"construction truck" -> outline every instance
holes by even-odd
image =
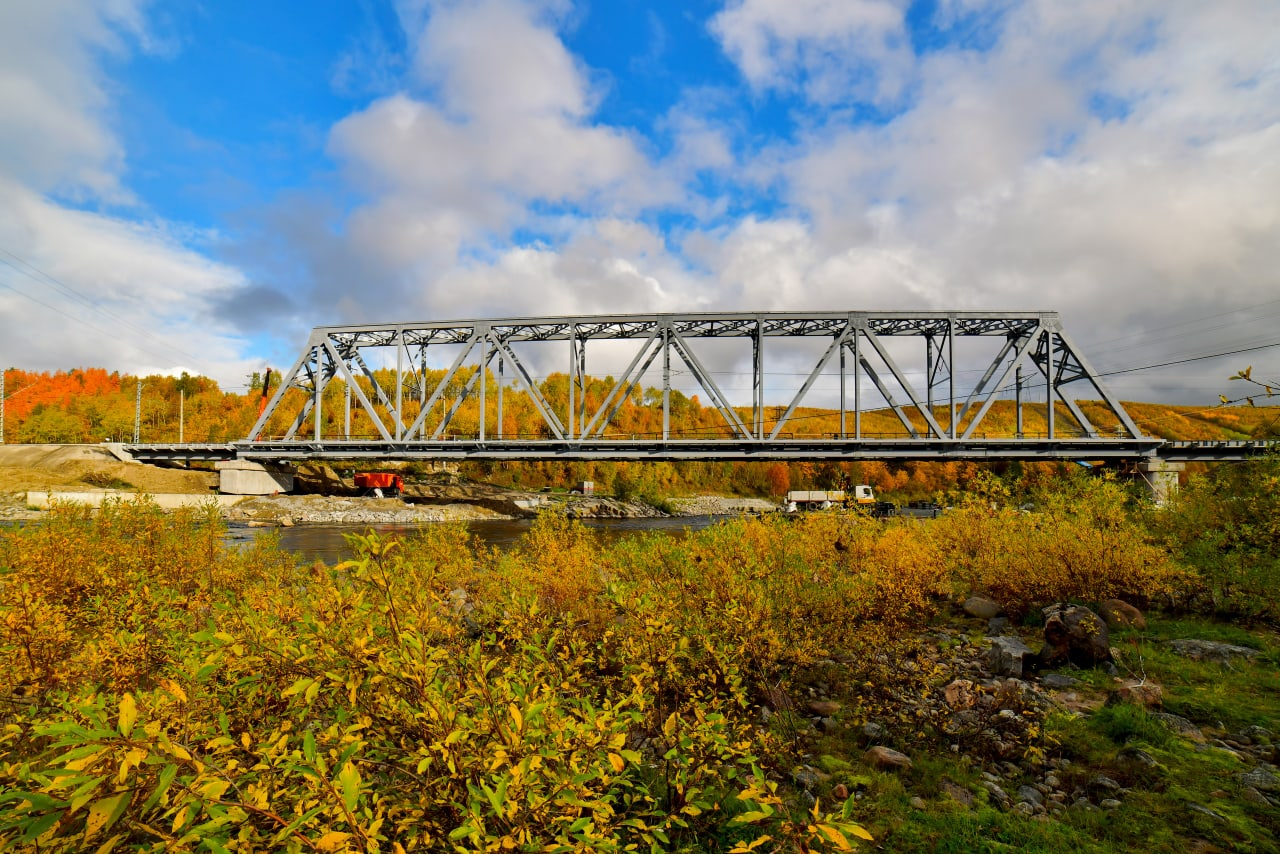
[[[362,495],[380,498],[387,497],[397,497],[403,492],[404,486],[403,478],[400,474],[392,472],[357,472],[354,476],[354,482],[357,489],[361,490]]]
[[[898,517],[905,518],[935,518],[943,514],[943,508],[936,503],[924,501],[913,501],[900,506],[892,502],[879,500],[870,485],[857,485],[850,494],[843,490],[794,490],[787,493],[784,512],[791,513],[840,509],[857,509],[867,513],[874,518],[882,519]]]
[[[803,511],[826,510],[838,508],[868,508],[875,505],[876,501],[872,487],[868,485],[853,486],[851,495],[844,490],[793,490],[788,492],[784,506],[785,512],[793,513]]]

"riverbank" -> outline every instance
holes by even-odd
[[[216,473],[197,469],[171,468],[118,460],[106,447],[91,445],[0,445],[0,521],[38,520],[56,502],[98,505],[107,500],[132,501],[140,494],[150,495],[164,510],[216,501],[225,519],[260,526],[297,524],[408,525],[434,522],[530,518],[547,509],[558,508],[574,519],[641,519],[668,516],[715,516],[753,514],[777,509],[773,503],[760,499],[704,495],[669,499],[661,510],[645,502],[607,496],[508,490],[477,482],[408,483],[401,499],[361,497],[348,478],[342,478],[329,466],[313,464],[299,468],[299,494],[268,496],[220,496]]]

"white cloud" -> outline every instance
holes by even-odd
[[[0,122],[0,174],[18,177],[35,189],[112,198],[127,198],[117,179],[125,154],[107,125],[111,101],[96,68],[100,55],[125,53],[128,43],[147,42],[141,0],[118,0],[100,5],[72,0],[51,0],[37,3],[7,3],[0,7],[0,101],[5,119]]]
[[[213,301],[244,284],[241,274],[185,246],[195,238],[178,226],[141,215],[125,180],[126,153],[113,128],[112,83],[102,69],[104,57],[124,58],[133,47],[149,50],[156,46],[147,30],[142,0],[44,0],[38,3],[0,4],[0,196],[6,200],[0,211],[0,307],[5,326],[0,339],[0,363],[33,370],[96,366],[142,373],[188,370],[210,373],[223,383],[238,383],[252,361],[242,356],[246,344],[211,318]],[[107,212],[120,204],[130,214]],[[80,207],[72,207],[58,199],[73,199]]]
[[[245,343],[210,323],[211,303],[222,294],[245,283],[236,270],[211,261],[183,246],[163,223],[141,223],[65,208],[9,181],[0,181],[0,190],[8,202],[0,211],[0,246],[15,247],[14,255],[0,254],[0,314],[9,320],[0,347],[0,361],[13,366],[44,369],[94,365],[147,373],[186,370],[213,375],[222,382],[239,383],[251,361],[240,356]]]
[[[840,115],[805,132],[796,143],[762,151],[754,166],[779,185],[792,210],[778,221],[744,221],[715,244],[709,261],[727,294],[740,282],[743,301],[754,296],[775,307],[816,306],[1061,309],[1069,329],[1084,343],[1122,337],[1274,298],[1280,261],[1280,77],[1280,7],[1268,2],[1228,4],[1058,4],[1027,2],[1006,11],[989,51],[946,49],[915,58],[913,100],[885,125],[849,125]],[[1230,348],[1240,340],[1229,327],[1197,338],[1153,335],[1138,349],[1099,360],[1126,367]],[[813,56],[825,37],[801,34],[789,57]],[[740,15],[764,8],[748,2],[723,13]],[[741,42],[726,41],[726,50],[743,64]],[[1117,383],[1150,382],[1140,374]]]
[[[352,253],[389,271],[384,310],[445,316],[754,309],[1060,309],[1077,340],[1098,342],[1269,299],[1277,284],[1280,152],[1280,8],[1271,3],[1211,4],[999,2],[960,0],[940,5],[936,24],[965,36],[913,55],[901,3],[733,1],[708,24],[754,91],[807,98],[793,142],[773,142],[750,154],[749,130],[719,120],[726,92],[690,86],[656,128],[674,143],[665,159],[655,159],[641,137],[594,120],[601,91],[556,34],[567,7],[486,0],[478,3],[427,3],[409,10],[413,89],[376,102],[335,126],[330,148],[370,198],[346,222]],[[726,198],[694,191],[706,174],[750,204],[756,190],[777,189],[783,210],[729,217]],[[1154,336],[1123,358],[1150,362],[1231,340],[1227,330],[1195,342]],[[635,220],[652,208],[672,210],[692,220],[667,234]],[[896,112],[883,124],[858,122],[843,107],[862,100]]]
[[[589,72],[570,54],[556,33],[558,6],[550,10],[517,0],[486,0],[476,3],[438,3],[403,9],[402,19],[421,30],[412,32],[411,88],[379,100],[339,122],[331,131],[330,150],[369,199],[348,218],[346,229],[353,253],[388,271],[393,282],[376,302],[402,313],[404,295],[420,311],[436,314],[450,307],[498,305],[495,288],[505,293],[519,281],[531,307],[555,305],[558,272],[546,268],[561,252],[533,244],[512,247],[511,235],[518,230],[559,241],[570,239],[579,231],[578,217],[596,215],[606,219],[593,232],[609,232],[611,219],[629,219],[642,208],[678,198],[680,180],[657,169],[638,134],[592,121],[598,97]],[[703,125],[689,124],[678,153],[685,171],[724,161],[723,143]],[[471,269],[491,272],[493,285],[468,281]]]
[[[912,56],[903,17],[909,4],[903,0],[735,0],[711,20],[710,27],[747,80],[757,89],[802,89],[810,100],[820,104],[836,104],[857,101],[882,102],[895,100],[909,80]]]

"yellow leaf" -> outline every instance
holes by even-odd
[[[866,829],[859,825],[851,825],[851,832],[856,836],[867,841],[874,841],[874,838]]]
[[[127,791],[97,801],[89,807],[86,820],[85,839],[91,838],[98,833],[114,824],[124,813],[129,805],[132,793]]]
[[[135,700],[131,694],[127,693],[120,699],[119,709],[118,728],[121,735],[128,737],[131,733],[134,725],[137,719],[137,708]]]
[[[514,702],[509,705],[509,710],[517,731],[523,730],[523,717],[518,707]]]
[[[325,852],[334,852],[340,850],[344,845],[350,834],[336,831],[329,831],[320,837],[315,844],[318,851]]]
[[[101,846],[97,850],[96,854],[108,854],[125,838],[126,834],[117,834],[109,839]]]
[[[211,780],[203,785],[199,790],[200,794],[205,798],[209,800],[219,800],[229,787],[230,783],[224,780]]]
[[[621,773],[625,767],[625,762],[621,756],[616,753],[608,753],[608,759],[615,772]]]
[[[851,850],[852,847],[845,836],[835,827],[825,824],[819,824],[816,828],[840,850]]]
[[[176,699],[182,702],[188,702],[188,697],[184,689],[175,681],[171,679],[165,678],[160,680],[161,687],[168,693]]]

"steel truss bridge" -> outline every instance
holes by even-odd
[[[408,460],[1052,460],[1237,460],[1266,449],[1267,442],[1172,443],[1144,435],[1062,326],[1057,312],[873,312],[849,311],[664,314],[500,319],[317,327],[244,441],[221,445],[126,445],[137,460],[240,459],[265,461],[374,458]],[[640,402],[661,410],[661,430],[645,436],[619,432],[612,421],[653,372],[661,397]],[[673,430],[672,406],[685,389],[704,396],[723,421],[718,432],[685,434]],[[518,391],[541,419],[536,436],[504,434],[504,405]],[[797,412],[807,403],[839,414],[836,432],[806,435]],[[588,353],[619,373],[604,396],[588,392]],[[795,371],[805,379],[781,401],[766,403],[767,379]],[[1012,398],[1015,428],[998,431],[985,421],[996,401]],[[717,381],[728,364],[735,382],[750,380],[750,401],[733,399],[728,384]],[[865,414],[896,415],[893,433],[863,431]],[[533,373],[561,372],[568,392],[550,395]],[[466,433],[459,433],[459,412],[468,400],[477,411]],[[1024,432],[1024,408],[1035,406],[1041,431]],[[353,410],[372,426],[364,435],[352,435]],[[341,404],[324,394],[334,383],[341,387]],[[811,402],[820,384],[825,401]],[[340,404],[340,416],[325,409]]]

